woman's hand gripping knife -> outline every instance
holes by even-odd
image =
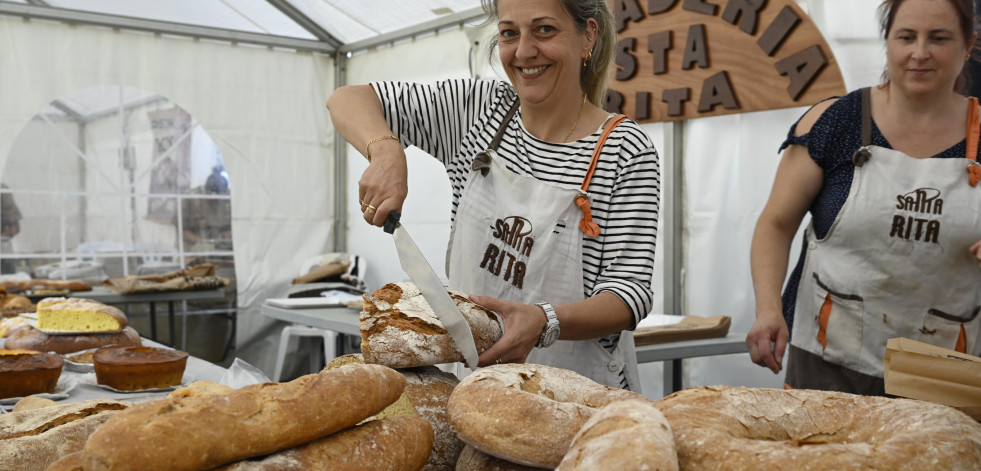
[[[333,124],[342,137],[362,153],[370,162],[359,181],[358,198],[364,221],[381,228],[392,210],[400,211],[408,192],[406,155],[401,143],[386,122],[379,98],[370,85],[342,86],[332,94],[327,103]]]

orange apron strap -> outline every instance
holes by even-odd
[[[590,165],[583,182],[581,186],[581,192],[587,192],[591,178],[594,173],[601,152],[607,138],[614,128],[627,118],[626,116],[621,114],[614,117],[607,122],[601,135],[596,144]]]
[[[588,198],[586,193],[593,175],[606,140],[613,129],[627,118],[626,116],[621,114],[614,117],[607,122],[601,135],[596,144],[592,157],[591,162],[580,189],[580,194],[575,197],[575,204],[583,211],[583,217],[580,222],[579,226],[583,233],[591,237],[595,237],[601,234],[601,229],[592,219],[591,211]]]
[[[979,141],[979,137],[981,137],[981,115],[979,115],[980,109],[977,97],[970,97],[966,137],[967,149],[966,158],[972,161],[967,168],[969,176],[969,182],[971,186],[977,186],[981,178],[981,167],[977,163],[977,156]]]

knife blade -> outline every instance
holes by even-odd
[[[424,298],[429,304],[445,329],[449,332],[458,349],[463,355],[467,366],[473,369],[477,368],[478,354],[470,326],[427,260],[399,221],[401,214],[397,211],[390,211],[384,226],[385,232],[392,233],[402,268],[419,289]]]

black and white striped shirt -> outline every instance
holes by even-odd
[[[603,230],[599,237],[583,237],[583,291],[586,298],[606,290],[615,294],[632,310],[634,326],[650,312],[653,303],[652,282],[660,190],[659,157],[648,136],[632,120],[626,120],[615,129],[607,139],[589,187],[593,219]],[[381,82],[371,83],[382,102],[386,120],[404,145],[414,145],[438,159],[446,166],[452,189],[452,215],[453,219],[475,154],[488,148],[508,109],[517,98],[514,89],[505,82],[461,79],[443,81],[432,84]],[[528,133],[522,125],[520,108],[509,124],[497,151],[509,171],[568,188],[580,188],[601,130],[577,141],[568,143],[552,143],[541,140]],[[600,341],[606,346],[615,348],[618,334]]]

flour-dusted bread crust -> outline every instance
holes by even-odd
[[[91,434],[114,414],[126,408],[128,404],[108,399],[96,399],[26,410],[0,415],[0,471],[43,471],[50,465],[64,456],[80,451]]]
[[[433,431],[428,422],[420,416],[400,416],[370,421],[332,434],[313,442],[273,454],[257,460],[240,461],[218,469],[215,471],[299,471],[320,470],[343,471],[417,471],[426,461],[433,444]]]
[[[464,445],[450,424],[446,409],[449,397],[459,381],[455,375],[445,372],[434,366],[427,366],[396,370],[405,376],[407,383],[402,397],[379,414],[378,417],[395,417],[407,415],[419,415],[429,422],[434,432],[432,451],[421,471],[453,470],[456,465],[457,459]],[[361,354],[349,354],[331,360],[325,368],[335,368],[352,363],[365,363]]]
[[[600,408],[616,401],[630,399],[652,402],[641,394],[602,385],[570,370],[534,364],[501,364],[480,369],[463,379],[453,392],[449,401],[448,410],[451,423],[463,441],[481,451],[511,462],[535,467],[556,468],[569,448],[575,435],[586,421]]]
[[[425,366],[464,361],[462,354],[414,283],[390,283],[370,294],[364,294],[363,310],[360,315],[360,329],[362,338],[361,351],[366,363],[380,364],[394,368]],[[485,351],[501,337],[504,330],[494,314],[469,301],[466,294],[450,289],[448,291],[469,324],[474,338],[478,353]]]
[[[673,434],[666,418],[653,404],[647,401],[625,400],[612,403],[602,408],[587,421],[575,436],[571,448],[565,455],[556,471],[589,471],[601,469],[620,469],[670,471],[678,471],[679,467]]]
[[[754,469],[806,471],[811,470],[981,470],[981,425],[966,415],[950,407],[924,401],[863,396],[837,392],[715,386],[685,389],[664,398],[656,404],[669,421],[674,434],[681,469],[743,470]]]
[[[536,471],[545,470],[545,468],[532,467],[510,462],[487,454],[475,449],[469,445],[465,445],[459,456],[455,469],[455,471]]]
[[[304,444],[356,424],[381,410],[400,396],[406,383],[404,377],[392,369],[378,365],[352,365],[300,377],[287,383],[265,383],[248,386],[222,394],[187,394],[138,404],[110,419],[91,436],[84,449],[83,463],[87,471],[110,470],[169,470],[173,471],[207,469],[235,461],[271,453]]]
[[[427,366],[400,370],[407,380],[405,392],[420,415],[430,423],[434,432],[433,450],[421,471],[453,470],[465,444],[458,438],[449,421],[447,406],[449,398],[459,381],[455,375],[445,372],[434,366]]]

